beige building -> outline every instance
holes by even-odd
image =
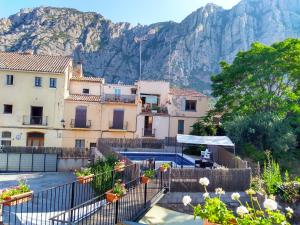
[[[0,53],[0,137],[1,145],[23,146],[49,146],[58,147],[62,145],[62,132],[63,128],[61,122],[64,111],[64,92],[68,78],[72,72],[72,60],[68,57],[33,55],[29,53]]]
[[[177,133],[189,134],[191,127],[199,117],[204,116],[208,109],[208,97],[196,91],[171,88],[169,82],[161,81],[139,81],[132,85],[126,85],[121,83],[113,84],[106,84],[103,78],[95,77],[87,77],[83,75],[81,64],[73,64],[71,58],[65,57],[35,55],[27,53],[0,53],[0,134],[1,145],[26,146],[74,147],[86,148],[95,146],[98,138],[150,138],[163,139],[167,137],[175,137]]]

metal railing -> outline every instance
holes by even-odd
[[[71,119],[70,126],[72,128],[90,128],[91,126],[91,120],[86,120],[85,122],[77,121],[75,120],[77,119]]]
[[[114,102],[131,103],[135,103],[136,99],[136,95],[135,94],[127,95],[121,95],[109,94],[105,94],[103,97],[103,101],[108,102]]]
[[[140,176],[126,183],[125,186],[128,191],[127,194],[115,202],[111,203],[107,202],[105,198],[105,193],[73,208],[55,216],[49,219],[55,224],[104,224],[111,225],[124,221],[134,221],[144,214],[151,205],[162,196],[165,191],[169,189],[169,171],[166,173],[161,172],[157,169],[155,178],[151,180],[148,184],[144,184],[140,183]]]
[[[23,118],[23,125],[32,125],[47,126],[48,124],[48,117],[46,116],[28,116],[24,115]]]
[[[126,166],[122,173],[118,173],[113,170],[94,175],[91,183],[82,184],[77,180],[38,192],[33,193],[30,200],[26,202],[22,202],[21,200],[10,200],[0,203],[0,210],[2,205],[4,224],[14,225],[25,224],[46,224],[50,224],[49,219],[59,214],[82,204],[97,196],[102,195],[108,190],[111,189],[117,179],[121,179],[126,183],[140,176],[140,167],[136,164],[131,164]],[[15,202],[17,204],[13,206],[5,206],[11,202]],[[0,213],[0,219],[1,217],[1,211]]]
[[[120,126],[113,123],[113,121],[110,121],[109,124],[109,129],[116,130],[127,130],[128,128],[128,122],[124,122],[123,125]]]
[[[143,137],[155,137],[155,133],[156,129],[154,129],[142,128],[142,131]]]

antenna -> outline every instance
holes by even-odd
[[[135,37],[134,40],[135,42],[139,42],[139,81],[141,81],[142,77],[142,41],[146,41],[147,39],[144,37],[140,37],[142,38]]]
[[[169,64],[168,62],[169,66],[168,64],[169,68],[168,73],[169,82],[171,82],[171,38],[169,41]]]

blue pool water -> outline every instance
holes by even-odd
[[[155,161],[168,162],[173,162],[177,164],[177,165],[192,166],[194,165],[194,163],[187,159],[183,157],[179,154],[171,153],[139,153],[125,152],[121,152],[121,154],[125,156],[131,160],[136,161],[141,161],[149,159],[155,159]]]

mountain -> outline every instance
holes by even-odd
[[[133,26],[127,22],[115,23],[94,12],[84,13],[73,9],[65,8],[41,7],[30,9],[23,9],[18,13],[0,20],[0,51],[24,51],[30,49],[39,54],[62,55],[73,55],[75,59],[83,62],[85,74],[105,77],[108,82],[118,82],[131,83],[139,78],[139,45],[136,38],[145,39],[142,43],[142,79],[171,79],[174,85],[187,86],[209,92],[210,86],[210,75],[219,71],[219,61],[224,60],[231,62],[238,51],[248,49],[252,42],[257,41],[267,44],[282,40],[288,37],[300,37],[300,0],[243,0],[229,11],[213,4],[209,4],[192,13],[179,23],[170,21],[148,25],[141,25]]]

